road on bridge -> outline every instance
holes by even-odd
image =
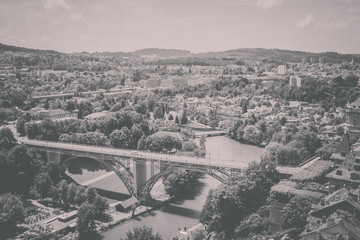
[[[34,146],[45,147],[62,150],[61,149],[83,152],[102,154],[106,154],[118,156],[134,157],[141,158],[163,161],[181,163],[196,164],[206,166],[218,167],[223,168],[244,169],[248,167],[248,163],[244,162],[241,162],[241,159],[227,160],[218,159],[189,157],[185,156],[181,156],[170,154],[157,153],[145,151],[134,151],[134,150],[95,146],[75,144],[70,143],[56,142],[43,141],[35,140],[30,140],[24,137],[18,137],[15,126],[11,125],[8,126],[13,132],[19,142],[27,145]],[[280,173],[285,174],[292,175],[302,170],[305,167],[293,167],[277,166],[277,169]]]

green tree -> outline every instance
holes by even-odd
[[[262,232],[266,231],[268,226],[268,219],[266,218],[261,217],[259,214],[255,213],[247,217],[245,220],[241,221],[240,225],[236,228],[235,232],[235,236],[240,239],[242,239],[246,238],[251,234],[259,234]]]
[[[287,203],[283,209],[284,225],[287,228],[293,228],[291,227],[302,229],[306,225],[307,221],[306,222],[308,212],[311,210],[311,202],[309,198],[299,196],[295,196]]]
[[[59,137],[58,129],[57,128],[54,122],[50,119],[45,119],[43,120],[42,120],[39,127],[41,134],[41,138],[45,140],[52,140],[57,141]]]
[[[95,221],[96,217],[96,207],[88,202],[83,202],[85,203],[81,204],[78,210],[77,219],[77,231],[78,229],[80,239],[87,239],[92,235],[95,233],[96,229]]]
[[[161,236],[158,233],[154,234],[152,228],[151,228],[144,226],[142,227],[134,227],[133,231],[131,231],[127,232],[127,236],[125,240],[162,240]]]
[[[132,140],[131,137],[131,133],[127,127],[125,126],[126,127],[122,127],[121,130],[114,130],[109,136],[110,141],[112,146],[116,147],[125,148],[129,148],[131,145]]]
[[[26,120],[24,118],[20,118],[17,120],[16,127],[17,133],[21,136],[25,136],[26,134],[25,130],[25,126]]]
[[[182,125],[187,124],[188,120],[187,117],[187,113],[185,109],[184,109],[182,114],[180,122]]]
[[[50,176],[49,173],[45,172],[44,172],[37,174],[35,177],[34,184],[31,188],[31,189],[30,193],[36,197],[37,198],[43,198],[47,197],[50,191],[52,184],[53,184]]]
[[[25,217],[25,212],[23,207],[23,203],[21,201],[19,196],[11,194],[12,193],[6,193],[0,196],[0,232],[5,235],[5,233],[11,232],[17,224],[22,223]]]
[[[179,170],[166,175],[163,178],[163,182],[165,189],[166,193],[171,197],[177,199],[185,196],[193,191],[196,185],[199,175],[198,173],[193,171]]]
[[[178,116],[176,116],[175,121],[176,124],[180,124],[180,122]]]
[[[162,119],[164,117],[164,113],[161,107],[162,106],[157,106],[154,108],[153,115],[155,119]]]
[[[81,101],[78,105],[78,119],[84,119],[82,118],[92,113],[93,109],[93,107],[90,101],[86,100],[88,101]]]
[[[47,240],[58,239],[58,237],[56,233],[53,233],[53,228],[49,225],[42,226],[40,224],[32,226],[27,232],[26,231],[22,237],[22,239],[29,240]]]
[[[37,138],[40,134],[40,132],[39,127],[37,123],[33,123],[29,122],[25,124],[25,129],[26,135],[29,139],[33,139]]]
[[[9,149],[15,146],[17,142],[12,131],[7,127],[5,127],[0,129],[0,149]]]

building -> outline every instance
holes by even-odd
[[[312,64],[316,63],[315,62],[315,58],[313,57],[311,57],[310,62]]]
[[[134,197],[130,197],[130,198],[120,203],[115,207],[117,211],[126,212],[127,212],[132,209],[132,207],[137,205],[139,203],[138,200]]]
[[[360,187],[360,152],[352,149],[346,156],[340,167],[329,173],[326,177],[329,181],[329,192],[331,193],[346,186],[347,187],[355,190]]]
[[[360,99],[359,97],[356,101],[347,104],[345,112],[346,118],[346,122],[350,136],[352,139],[356,139],[360,138]]]
[[[337,148],[335,153],[332,154],[330,158],[334,163],[335,165],[339,166],[343,163],[346,158],[346,156],[350,153],[351,147],[350,138],[348,133],[346,132],[343,137],[341,142]]]
[[[278,75],[283,75],[287,74],[287,66],[285,65],[279,65],[278,68]]]
[[[321,201],[321,203],[313,207],[313,210],[309,212],[308,223],[304,230],[300,235],[300,240],[319,240],[324,239],[345,240],[355,240],[359,239],[360,233],[360,205],[358,201],[358,196],[355,196],[349,192],[346,188],[343,188],[329,195]]]
[[[294,86],[301,87],[302,78],[299,76],[291,76],[289,82],[290,86]]]
[[[302,64],[306,64],[307,60],[307,58],[306,57],[302,57]]]
[[[52,110],[45,110],[38,113],[40,118],[44,118],[42,119],[48,118],[53,120],[58,119],[70,117],[75,117],[74,115],[61,109],[54,109]]]
[[[319,63],[320,65],[324,63],[324,61],[322,57],[319,58]]]

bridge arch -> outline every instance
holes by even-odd
[[[115,172],[115,173],[120,179],[122,181],[129,192],[130,195],[134,195],[134,190],[132,181],[133,177],[133,173],[122,163],[120,161],[116,161],[116,164],[119,164],[121,168],[125,169],[122,171],[118,168],[115,167],[111,164],[107,162],[107,160],[99,158],[86,156],[71,156],[69,157],[64,159],[60,162],[61,169],[63,169],[64,173],[71,163],[73,161],[77,159],[83,158],[87,158],[96,161],[110,170]]]
[[[202,168],[198,168],[179,166],[180,167],[175,166],[174,167],[168,168],[161,171],[157,174],[148,179],[137,195],[139,199],[146,199],[146,198],[150,193],[152,189],[158,180],[165,175],[179,170],[186,170],[200,172],[208,175],[218,180],[222,183],[225,183],[226,181],[230,176],[230,174],[220,169],[214,169]]]

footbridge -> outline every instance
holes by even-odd
[[[139,198],[143,197],[149,194],[155,183],[164,175],[180,169],[192,170],[206,173],[224,183],[233,173],[240,172],[248,166],[248,163],[233,160],[229,161],[224,160],[210,159],[159,153],[144,151],[137,151],[126,149],[84,145],[68,143],[43,141],[22,139],[21,143],[32,147],[46,151],[48,161],[58,163],[64,171],[72,160],[82,157],[93,159],[99,162],[115,172],[124,183],[130,194]],[[283,173],[290,175],[298,171],[294,168],[280,168],[277,169]]]

